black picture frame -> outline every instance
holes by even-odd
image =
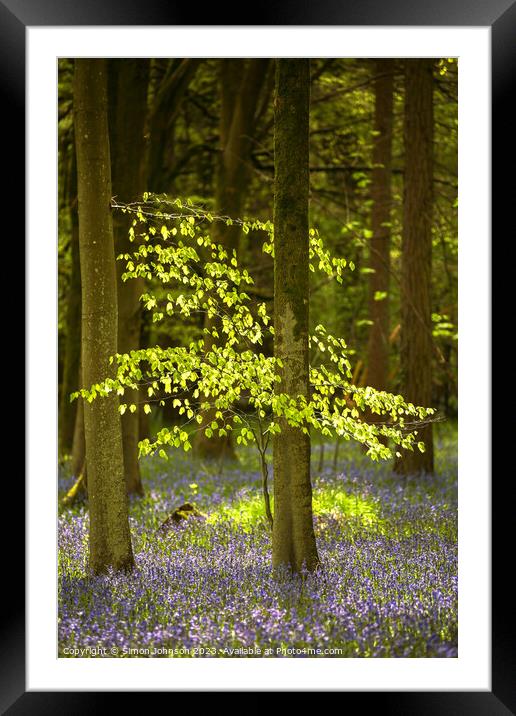
[[[183,4],[161,0],[94,0],[80,4],[64,0],[0,0],[0,95],[6,143],[17,148],[16,158],[2,174],[2,197],[19,196],[25,183],[25,31],[27,26],[110,25],[292,25],[490,26],[492,34],[492,102],[493,172],[492,195],[493,237],[499,234],[501,243],[513,233],[514,181],[509,181],[501,170],[509,164],[514,175],[515,134],[509,109],[516,82],[516,3],[512,0],[427,0],[424,4],[406,0],[364,0],[346,4],[336,0],[320,0],[310,5],[306,2],[261,0],[252,18],[242,13],[243,7],[233,6],[226,14],[218,4]],[[506,584],[508,548],[513,517],[512,501],[507,499],[507,485],[501,477],[492,483],[492,560],[493,580],[492,603],[492,691],[402,692],[348,692],[343,696],[346,710],[354,707],[374,709],[383,714],[422,716],[429,714],[458,714],[494,716],[516,713],[516,665],[512,608],[514,599]],[[17,526],[15,540],[4,541],[3,565],[5,607],[1,611],[2,629],[0,640],[0,709],[3,714],[89,714],[103,700],[114,707],[119,695],[112,692],[25,692],[25,618],[24,543],[21,526]],[[10,473],[8,477],[9,502],[20,511],[24,501],[24,485],[21,477]],[[16,232],[21,235],[23,216],[16,210]],[[140,699],[133,692],[130,699]]]

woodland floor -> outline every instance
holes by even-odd
[[[271,541],[263,509],[257,460],[251,451],[242,453],[238,465],[206,465],[182,453],[172,454],[168,462],[156,457],[142,462],[145,497],[130,500],[130,521],[137,568],[129,575],[87,576],[88,513],[84,503],[60,510],[58,525],[59,557],[59,615],[58,630],[59,656],[216,657],[256,656],[415,657],[457,657],[457,442],[453,426],[438,426],[436,445],[436,476],[404,479],[392,474],[389,464],[373,464],[356,446],[341,444],[337,470],[333,468],[333,446],[325,446],[325,462],[320,470],[320,446],[313,446],[314,520],[321,565],[319,572],[294,579],[273,574],[271,567]],[[165,518],[186,500],[195,504],[207,518],[186,520],[165,533],[155,532]],[[73,482],[64,467],[59,479],[60,494],[64,494]]]

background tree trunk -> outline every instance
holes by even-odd
[[[122,202],[131,202],[140,199],[145,189],[143,166],[145,152],[144,127],[146,118],[149,63],[147,59],[116,59],[109,62],[110,115],[109,120],[113,194]],[[127,353],[140,348],[141,305],[139,298],[144,291],[142,278],[122,281],[122,275],[125,271],[125,261],[117,261],[118,293],[118,353]],[[139,411],[132,413],[128,410],[122,417],[122,428],[125,482],[128,493],[143,494],[138,457],[139,427]],[[116,212],[113,219],[115,254],[130,253],[136,250],[138,244],[129,240],[128,232],[132,222],[132,215]],[[139,398],[138,390],[126,390],[122,402],[138,404]]]
[[[253,143],[253,136],[255,129],[255,117],[270,61],[258,59],[248,60],[246,66],[242,68],[242,60],[221,59],[220,82],[222,104],[220,124],[220,152],[218,165],[216,189],[216,213],[240,219],[249,182],[250,153]],[[238,250],[241,231],[238,224],[227,226],[221,222],[216,222],[214,226],[214,240],[226,246],[229,251]]]
[[[254,59],[248,60],[244,69],[242,59],[221,59],[220,66],[221,114],[219,127],[220,141],[220,154],[218,159],[215,198],[215,214],[237,218],[241,218],[249,181],[249,169],[250,153],[255,125],[255,116],[261,92],[270,64],[269,60]],[[202,457],[217,458],[234,458],[235,454],[231,434],[222,438],[215,437],[207,438],[203,430],[199,430],[194,445],[197,454]],[[237,223],[229,226],[218,220],[213,226],[213,238],[214,242],[225,246],[230,254],[235,249],[238,253],[241,230]],[[209,425],[214,418],[215,411],[209,411],[205,418],[204,423]],[[207,352],[211,349],[212,341],[210,335],[205,335],[205,344]],[[213,328],[215,319],[206,318],[206,328]]]
[[[70,192],[69,203],[71,230],[71,277],[67,302],[66,321],[66,340],[64,356],[64,364],[59,423],[60,455],[66,455],[72,451],[78,401],[70,402],[70,394],[78,389],[81,343],[80,327],[81,323],[81,288],[80,265],[79,232],[77,210],[77,175],[76,170],[75,147],[72,147]]]
[[[116,366],[109,364],[109,359],[117,350],[117,289],[111,209],[111,181],[107,110],[106,64],[104,60],[78,59],[75,64],[74,93],[78,187],[80,256],[82,289],[82,380],[87,387],[115,374]],[[127,499],[124,476],[121,426],[118,395],[111,395],[84,403],[84,416],[90,521],[89,562],[93,573],[105,572],[110,566],[116,569],[128,569],[134,565],[128,517]]]
[[[150,347],[151,335],[152,317],[148,311],[144,311],[141,315],[140,328],[140,344],[141,350]],[[139,434],[140,440],[149,439],[151,438],[151,425],[150,414],[144,412],[144,403],[142,402],[139,406],[138,415],[139,413]]]
[[[401,393],[409,401],[422,406],[431,407],[432,399],[432,370],[433,348],[431,314],[432,209],[433,196],[433,71],[434,61],[430,59],[410,59],[405,64],[405,111],[404,118],[405,172],[403,214],[403,231],[402,250],[400,358],[401,380]],[[422,454],[418,450],[402,452],[402,457],[395,462],[395,471],[404,474],[433,473],[434,464],[432,429],[431,424],[419,430],[418,439],[425,443],[426,450]]]
[[[309,363],[308,340],[309,298],[309,235],[308,212],[309,176],[309,104],[310,90],[309,59],[278,59],[277,63],[276,80],[274,149],[275,155],[275,193],[274,216],[275,237],[274,304],[275,356],[283,362],[279,390],[294,396],[303,395],[309,398]],[[304,564],[310,570],[319,563],[313,526],[310,468],[310,437],[297,428],[287,427],[285,420],[280,420],[281,434],[275,437],[273,446],[274,494],[273,566],[287,565],[299,572]]]
[[[390,268],[390,228],[392,197],[391,190],[393,103],[393,79],[395,64],[392,60],[379,59],[375,64],[376,79],[375,84],[375,115],[373,149],[373,163],[371,197],[373,202],[371,222],[372,236],[370,244],[369,266],[375,271],[370,275],[369,290],[369,314],[373,324],[370,331],[368,346],[368,365],[367,384],[379,390],[387,390],[387,383],[389,356],[389,298]],[[387,293],[386,297],[379,300],[374,299],[378,292]]]
[[[155,193],[164,193],[169,192],[172,179],[168,168],[173,149],[174,124],[180,111],[183,99],[202,61],[196,58],[187,58],[171,60],[163,78],[156,90],[148,124],[149,135],[148,154],[146,161],[148,186],[144,188]]]
[[[78,478],[85,465],[85,453],[84,416],[84,402],[82,398],[78,398],[74,429],[72,452],[71,470],[75,478]],[[81,388],[85,387],[82,381],[82,370],[79,365],[79,370],[78,387]]]

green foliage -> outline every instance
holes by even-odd
[[[445,314],[432,313],[433,330],[432,331],[434,338],[444,337],[451,338],[457,342],[458,336],[456,328],[450,320],[449,316]]]
[[[329,333],[323,325],[318,325],[310,338],[310,345],[316,349],[317,363],[310,366],[310,397],[290,395],[281,391],[280,361],[262,351],[264,340],[275,332],[265,303],[253,305],[245,289],[254,283],[248,270],[240,268],[236,254],[213,242],[208,231],[212,222],[239,223],[244,232],[261,230],[266,235],[262,250],[274,255],[274,233],[272,223],[217,217],[191,202],[145,194],[141,203],[129,205],[115,204],[116,209],[134,214],[130,235],[135,242],[135,251],[117,257],[126,262],[125,281],[140,277],[158,279],[168,290],[161,296],[146,291],[140,299],[155,323],[170,314],[188,318],[194,314],[207,316],[203,337],[185,346],[162,347],[156,346],[116,356],[117,376],[79,392],[88,401],[115,391],[122,397],[128,388],[138,388],[146,393],[144,409],[149,414],[152,405],[163,405],[170,400],[181,418],[180,424],[161,428],[154,437],[140,442],[140,456],[155,453],[166,455],[166,447],[190,449],[192,433],[203,428],[207,437],[222,437],[234,432],[237,444],[245,445],[254,442],[263,453],[271,436],[281,431],[280,420],[305,432],[315,431],[328,438],[337,436],[357,441],[367,447],[367,453],[373,460],[390,458],[393,452],[380,438],[387,437],[398,447],[424,450],[424,445],[417,442],[417,425],[434,411],[406,402],[402,396],[353,385],[346,341]],[[316,229],[310,229],[310,268],[339,282],[343,282],[347,260],[332,256]],[[367,412],[383,417],[383,421],[370,423],[364,418]],[[135,404],[120,403],[120,412],[137,410]]]

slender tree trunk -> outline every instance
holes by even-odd
[[[124,202],[134,201],[141,197],[145,189],[143,172],[144,148],[144,128],[146,116],[149,63],[147,59],[110,60],[110,115],[109,119],[113,194]],[[125,271],[125,261],[117,261],[118,293],[118,353],[129,353],[140,348],[141,305],[139,299],[143,291],[143,278],[123,281],[122,276]],[[139,427],[139,413],[126,411],[122,418],[122,430],[126,487],[128,493],[143,494],[138,457]],[[113,226],[116,255],[136,251],[137,244],[129,240],[128,234],[132,221],[132,215],[116,212],[113,218]],[[138,404],[139,398],[138,390],[126,390],[122,402]]]
[[[242,59],[222,59],[220,66],[221,114],[219,127],[220,139],[220,153],[217,170],[216,193],[216,214],[237,218],[241,217],[249,180],[248,165],[254,127],[254,120],[259,99],[269,65],[269,60],[250,59],[244,68]],[[234,445],[230,434],[222,438],[212,437],[207,439],[204,430],[200,430],[195,441],[195,449],[197,454],[203,457],[216,458],[225,457],[231,459],[235,457]],[[236,223],[229,226],[220,221],[213,224],[213,241],[227,247],[229,253],[239,248],[240,228]],[[211,350],[212,340],[208,334],[205,338],[205,346],[207,351]],[[205,416],[205,424],[211,423],[214,418],[214,411]],[[212,328],[215,324],[215,320],[206,318],[206,328]]]
[[[140,343],[141,349],[148,348],[151,344],[151,338],[152,316],[148,311],[144,311],[141,317],[140,326]],[[143,410],[144,403],[141,403],[138,410],[139,418],[139,432],[140,440],[149,439],[151,438],[151,434],[150,415]]]
[[[60,451],[61,455],[69,454],[72,450],[77,408],[77,401],[70,402],[70,394],[78,389],[81,342],[80,328],[81,324],[81,288],[78,221],[77,210],[77,183],[75,153],[75,147],[73,147],[71,164],[70,209],[71,231],[71,278],[67,302],[66,325],[66,337],[61,402],[59,413],[59,425]]]
[[[275,237],[274,302],[275,354],[282,362],[280,390],[294,396],[302,395],[309,399],[309,362],[308,339],[309,299],[309,240],[308,209],[309,179],[309,59],[278,59],[276,73],[275,122],[274,148],[275,154],[275,193],[274,216]],[[294,571],[299,572],[303,566],[312,571],[319,562],[313,526],[310,468],[310,437],[297,428],[290,427],[281,419],[281,434],[275,437],[273,447],[274,487],[273,566],[288,565]]]
[[[325,442],[321,442],[319,450],[319,454],[318,471],[320,474],[322,471],[324,466]]]
[[[341,438],[337,437],[335,443],[334,450],[332,467],[334,471],[336,471],[338,463],[339,452],[340,446],[340,439]]]
[[[170,160],[173,153],[173,126],[179,114],[184,97],[202,61],[196,58],[187,58],[179,60],[171,60],[164,77],[156,89],[148,124],[148,129],[150,137],[148,148],[147,166],[148,190],[157,193],[169,192],[171,183],[170,170]]]
[[[84,385],[89,386],[115,374],[116,366],[109,363],[109,358],[117,352],[117,289],[111,209],[111,181],[107,110],[106,62],[98,59],[77,59],[75,65],[74,92],[74,113],[76,128],[80,252],[82,291],[82,377]],[[128,517],[128,508],[123,466],[122,437],[118,395],[112,394],[84,403],[84,416],[90,523],[89,556],[90,568],[93,573],[101,573],[112,567],[117,570],[133,567],[133,557]]]
[[[254,120],[261,92],[269,65],[269,60],[252,59],[247,61],[247,66],[243,67],[242,60],[223,59],[221,63],[220,83],[222,103],[220,125],[220,154],[218,166],[216,189],[216,213],[240,219],[249,182],[249,156],[252,146],[252,135],[255,129]],[[227,226],[221,222],[215,222],[214,227],[214,240],[232,250],[238,250],[241,232],[238,224]]]
[[[369,292],[369,313],[372,323],[368,345],[368,371],[367,384],[379,390],[388,390],[387,382],[389,358],[389,290],[390,268],[390,228],[392,197],[391,189],[393,105],[393,83],[394,61],[381,59],[376,61],[375,104],[375,132],[373,148],[372,197],[373,202],[371,223],[372,233],[369,264],[374,273],[370,273]]]
[[[270,496],[269,492],[268,479],[269,477],[267,460],[265,450],[260,449],[260,464],[262,479],[262,491],[264,499],[265,512],[271,531],[273,528],[273,517],[271,509]]]
[[[86,453],[85,448],[84,419],[84,401],[80,397],[77,402],[77,406],[74,430],[72,452],[72,458],[71,467],[73,476],[78,478],[85,464],[85,457]],[[83,389],[82,376],[82,371],[79,366],[79,376],[78,387]]]
[[[400,364],[402,377],[401,392],[409,402],[430,407],[432,399],[432,361],[433,355],[431,313],[431,291],[433,148],[433,59],[412,59],[405,62],[406,83],[404,133],[405,149],[405,177],[403,211],[401,310],[401,333]],[[418,439],[424,442],[426,449],[424,453],[417,451],[403,451],[402,456],[395,464],[395,470],[402,474],[432,473],[434,468],[432,429],[431,424],[419,430]]]

